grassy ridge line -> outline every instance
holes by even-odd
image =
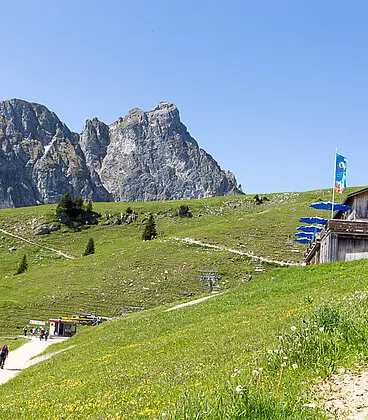
[[[260,376],[255,377],[254,371],[262,367],[261,360],[267,349],[276,349],[279,345],[277,338],[282,331],[300,322],[313,304],[319,304],[328,298],[341,296],[366,287],[367,260],[347,263],[327,264],[319,266],[276,269],[266,276],[194,306],[164,313],[162,307],[106,323],[96,328],[86,329],[65,344],[57,345],[59,349],[74,344],[74,348],[24,372],[2,388],[0,400],[0,418],[17,418],[17,413],[22,413],[24,418],[111,418],[119,419],[156,418],[217,419],[226,418],[226,413],[232,418],[250,418],[235,414],[245,401],[235,390],[239,385],[259,385],[260,391],[268,385]],[[270,418],[285,419],[323,418],[300,408],[312,398],[310,386],[316,379],[314,371],[300,363],[299,368],[284,374],[280,390],[273,391],[272,398],[278,401]],[[289,410],[278,415],[281,406]],[[261,401],[264,410],[268,407]],[[211,411],[216,406],[218,413]],[[199,408],[202,414],[197,417]]]

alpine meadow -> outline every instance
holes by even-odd
[[[65,224],[48,234],[34,235],[35,231],[58,223],[55,205],[0,210],[1,245],[0,324],[2,340],[17,336],[30,319],[44,319],[88,313],[114,318],[97,326],[79,326],[76,335],[45,350],[52,357],[25,370],[0,388],[0,418],[181,419],[322,419],[328,416],[321,395],[317,392],[318,384],[341,368],[351,368],[367,361],[368,352],[364,343],[367,338],[368,304],[366,293],[367,260],[306,266],[299,266],[306,246],[292,242],[294,232],[302,216],[323,216],[323,212],[307,207],[310,202],[329,199],[330,189],[299,193],[276,193],[263,196],[245,195],[174,201],[115,203],[92,203],[93,212],[100,215],[98,224],[69,227]],[[219,290],[209,296],[207,284],[199,279],[203,270],[218,271]],[[141,241],[150,215],[154,221],[157,234],[151,240]],[[136,221],[118,222],[122,214],[136,214]],[[176,305],[211,296],[207,300],[175,309]],[[28,268],[16,275],[25,254]],[[91,238],[94,243],[94,254],[84,252]],[[15,348],[9,340],[10,355]],[[347,194],[360,188],[349,188]]]

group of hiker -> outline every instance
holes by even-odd
[[[41,342],[44,338],[46,342],[49,336],[49,332],[47,329],[43,328],[36,327],[30,329],[30,335],[33,336],[39,336]],[[24,336],[27,336],[28,332],[28,327],[26,324],[23,329]]]
[[[44,339],[46,342],[49,336],[49,331],[42,327],[41,330],[37,327],[30,329],[30,335],[33,336],[39,336],[40,340],[40,341]],[[8,345],[4,344],[0,346],[0,368],[3,369],[4,367],[5,361],[8,356],[9,350]],[[28,326],[26,325],[23,329],[24,336],[27,336],[28,332]]]

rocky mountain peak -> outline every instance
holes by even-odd
[[[174,104],[170,102],[162,101],[156,107],[155,106],[151,112],[159,111],[164,112],[168,112],[172,111],[177,110],[177,108]]]
[[[198,146],[181,121],[177,107],[169,102],[161,102],[150,111],[146,112],[138,108],[132,109],[127,115],[108,125],[96,118],[86,121],[81,134],[72,133],[64,123],[52,112],[42,105],[17,99],[0,102],[0,207],[33,205],[40,203],[56,203],[66,191],[92,201],[138,201],[203,197],[241,192],[232,173],[223,171],[214,159]]]
[[[68,129],[64,125],[54,113],[49,111],[45,106],[36,103],[32,103],[19,99],[11,99],[6,101],[0,102],[0,116],[2,124],[2,130],[4,135],[8,138],[26,138],[37,139],[43,144],[48,144],[56,133],[58,129]]]

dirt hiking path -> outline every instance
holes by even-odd
[[[2,232],[2,233],[10,236],[38,247],[42,249],[46,249],[51,251],[68,259],[75,259],[75,257],[67,254],[61,251],[44,245],[38,244],[38,243],[20,236],[12,233],[0,228],[0,232]]]
[[[368,419],[368,373],[366,365],[361,372],[346,371],[341,368],[337,374],[333,374],[330,379],[320,384],[318,390],[320,401],[329,414],[332,419],[359,420]]]
[[[222,293],[217,293],[204,297],[194,300],[181,304],[175,306],[171,308],[165,310],[164,312],[167,312],[179,309],[185,307],[189,306],[194,305],[203,301],[207,300],[216,296],[222,295]]]
[[[275,260],[268,258],[254,255],[253,253],[234,249],[228,248],[222,245],[215,245],[201,242],[192,238],[186,238],[172,237],[171,239],[178,241],[185,242],[183,243],[193,244],[201,246],[210,248],[217,249],[240,255],[244,255],[264,262],[276,264],[282,266],[300,266],[300,263],[295,263],[283,261]]]
[[[30,341],[14,351],[11,351],[11,343],[9,346],[10,351],[7,359],[6,360],[4,368],[0,370],[0,384],[3,384],[12,379],[23,370],[39,362],[47,359],[60,352],[61,351],[53,353],[33,359],[34,357],[38,355],[51,345],[66,340],[67,338],[50,339],[47,341],[40,341],[38,337],[32,337]]]

